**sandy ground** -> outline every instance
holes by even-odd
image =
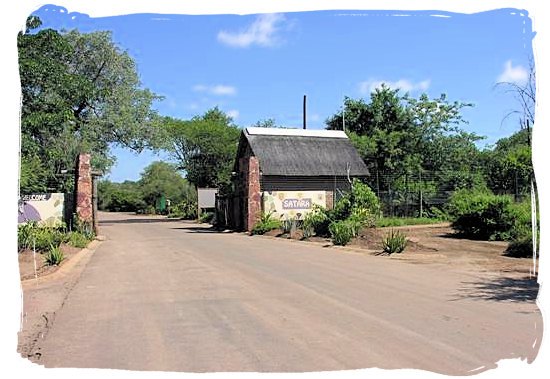
[[[219,233],[201,225],[152,217],[117,214],[101,214],[101,233],[108,237],[89,258],[85,267],[72,270],[63,287],[67,292],[42,336],[36,338],[29,353],[31,360],[47,367],[88,367],[122,369],[198,372],[234,371],[291,372],[353,369],[375,367],[387,369],[416,368],[445,374],[462,375],[494,368],[499,359],[519,357],[532,362],[537,355],[542,333],[542,318],[535,301],[538,289],[537,281],[528,277],[530,259],[516,260],[509,264],[493,266],[489,262],[500,262],[496,245],[471,241],[472,245],[446,237],[444,229],[425,232],[462,248],[463,256],[452,254],[448,246],[442,249],[438,241],[422,236],[421,228],[416,228],[416,246],[398,256],[382,256],[366,249],[329,247],[323,240],[310,243],[271,237],[252,237],[239,233]],[[31,307],[48,298],[48,285],[25,290],[24,306]],[[476,248],[479,254],[496,249],[486,267],[469,260],[467,246]]]

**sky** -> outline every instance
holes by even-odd
[[[517,117],[504,118],[510,111],[520,107],[513,97],[494,85],[500,81],[521,82],[527,78],[534,34],[528,11],[518,9],[500,9],[471,14],[454,13],[443,11],[387,11],[375,10],[315,11],[242,15],[133,14],[107,17],[93,17],[55,5],[44,5],[33,13],[43,20],[43,28],[78,30],[83,33],[99,30],[110,30],[115,43],[135,60],[144,87],[165,98],[154,105],[159,114],[187,120],[216,106],[233,117],[235,124],[241,127],[250,126],[263,119],[273,118],[278,126],[302,127],[302,96],[307,95],[307,128],[323,129],[327,118],[340,110],[344,97],[368,99],[371,91],[383,82],[415,97],[426,92],[432,99],[445,92],[450,101],[473,103],[473,107],[463,109],[462,116],[470,123],[462,125],[463,129],[488,137],[478,146],[493,145],[498,139],[514,133],[519,127]],[[113,147],[117,162],[108,176],[111,181],[138,180],[144,167],[156,160],[170,158],[166,153],[155,154],[149,151],[139,154]]]

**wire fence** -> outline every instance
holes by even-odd
[[[482,176],[474,171],[423,171],[398,174],[389,172],[379,172],[371,169],[371,175],[368,180],[368,184],[378,197],[380,201],[383,215],[387,217],[431,217],[438,216],[458,188],[471,189],[486,182]],[[514,178],[497,190],[497,194],[514,196],[515,201],[522,201],[529,193],[529,184],[523,180]]]

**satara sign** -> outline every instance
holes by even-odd
[[[274,218],[281,219],[289,219],[294,218],[301,219],[308,213],[312,211],[314,205],[326,207],[326,191],[265,191],[263,194],[263,211],[266,213],[271,213]]]

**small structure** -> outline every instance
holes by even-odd
[[[315,130],[249,127],[242,131],[233,172],[234,196],[228,199],[219,198],[217,206],[219,220],[225,221],[226,226],[250,231],[263,212],[272,213],[274,217],[282,219],[294,218],[299,219],[312,210],[314,204],[329,208],[333,207],[334,201],[343,193],[350,190],[352,178],[368,176],[368,169],[344,132],[332,130]]]

